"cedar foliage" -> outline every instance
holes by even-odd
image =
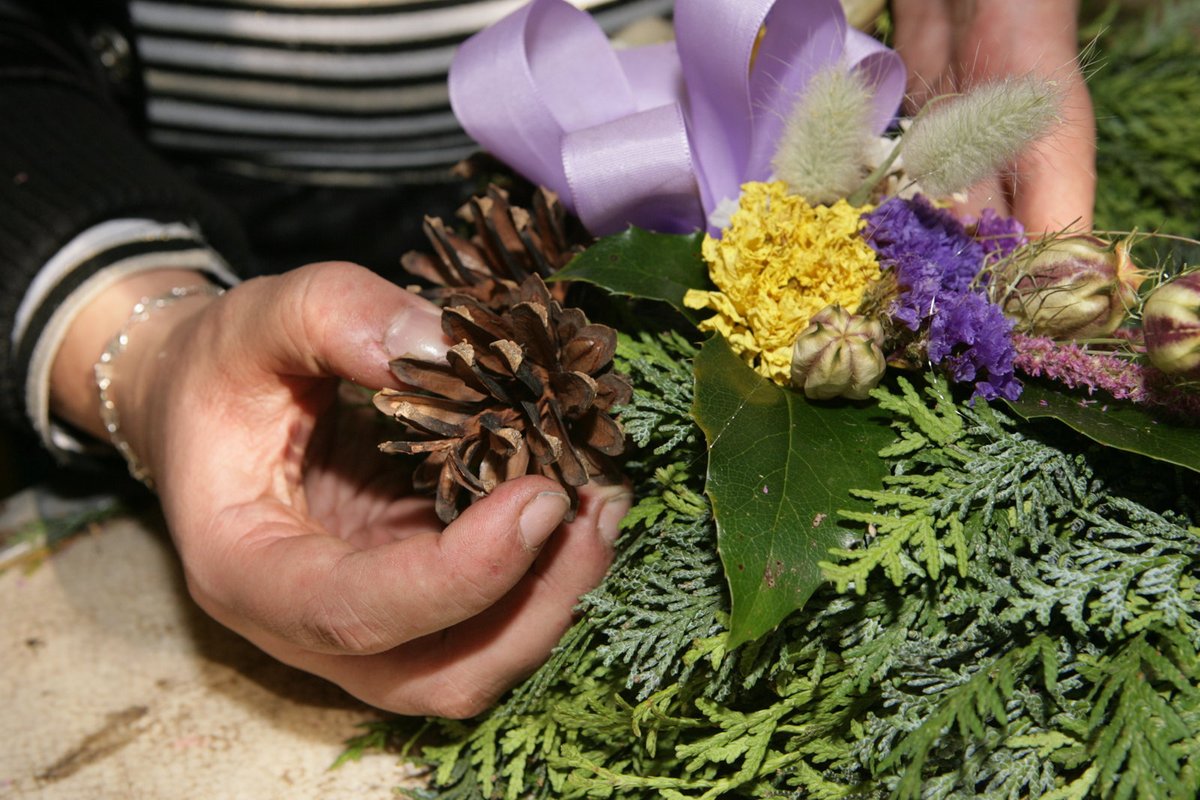
[[[1083,35],[1095,38],[1098,54],[1088,79],[1097,121],[1097,168],[1099,189],[1096,207],[1096,224],[1099,229],[1153,232],[1196,238],[1196,222],[1200,217],[1200,116],[1194,112],[1200,105],[1200,6],[1189,0],[1170,0],[1149,4],[1149,10],[1126,20],[1119,15],[1119,4],[1094,0],[1086,4],[1094,19]],[[1181,245],[1160,248],[1194,263],[1200,259],[1200,247]]]

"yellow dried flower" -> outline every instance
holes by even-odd
[[[730,225],[719,240],[706,235],[702,251],[717,291],[688,290],[683,302],[690,308],[714,310],[716,315],[701,322],[701,330],[721,332],[736,352],[759,373],[784,386],[790,379],[793,345],[798,334],[820,310],[833,304],[856,310],[866,288],[881,275],[874,252],[859,233],[865,222],[859,216],[870,208],[855,208],[842,199],[831,206],[811,206],[801,197],[788,194],[784,182],[746,183]]]

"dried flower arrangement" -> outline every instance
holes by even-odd
[[[890,92],[887,54],[878,50],[848,73],[838,54],[807,71],[785,121],[731,173],[711,160],[688,194],[656,173],[663,200],[651,208],[636,181],[565,198],[593,231],[610,233],[580,252],[567,238],[557,194],[539,191],[532,214],[517,210],[496,190],[466,210],[475,232],[460,237],[435,220],[427,226],[436,257],[407,259],[444,301],[443,327],[459,343],[444,365],[401,359],[392,366],[414,393],[381,392],[376,405],[403,424],[403,436],[383,448],[424,457],[417,480],[435,494],[443,520],[508,476],[536,470],[573,487],[620,464],[638,492],[609,578],[581,601],[579,620],[547,664],[486,715],[469,723],[431,721],[444,740],[430,741],[427,726],[405,746],[433,767],[431,797],[1194,797],[1200,786],[1200,273],[1174,263],[1150,272],[1132,261],[1143,236],[1062,235],[1030,239],[1016,222],[992,214],[959,220],[940,201],[1001,165],[1054,122],[1055,89],[1034,79],[995,85],[939,106],[881,139],[879,100]],[[687,80],[714,79],[687,58],[698,15],[721,17],[720,1],[679,7],[676,22]],[[597,285],[637,306],[632,314],[599,300],[589,310],[615,327],[589,322],[563,290],[572,281]],[[501,154],[535,180],[554,186],[562,164],[522,151]],[[496,28],[511,37],[539,13],[567,25],[559,0],[539,0]],[[407,729],[402,722],[375,725],[353,748],[396,742]],[[567,138],[563,160],[587,175],[586,147]],[[623,213],[659,230],[618,229],[613,204],[624,197]],[[817,3],[832,29],[845,31],[836,3]],[[694,143],[699,158],[718,159],[711,143]],[[703,117],[703,97],[690,93],[692,111]],[[863,135],[832,137],[829,123]],[[765,36],[753,52],[778,52]]]

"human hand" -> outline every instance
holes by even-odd
[[[978,84],[1010,76],[1036,74],[1057,82],[1062,90],[1061,124],[1019,157],[1011,173],[984,182],[971,190],[963,212],[975,213],[987,206],[1018,217],[1031,233],[1091,229],[1095,190],[1095,126],[1090,98],[1077,61],[1078,0],[894,0],[895,48],[909,68],[909,113],[914,112],[935,96],[967,90]]]
[[[447,349],[435,308],[417,297],[351,264],[323,264],[245,283],[218,299],[190,297],[138,324],[118,362],[112,390],[125,437],[153,474],[193,597],[212,616],[284,662],[328,678],[372,705],[403,713],[464,717],[479,713],[543,660],[568,626],[576,599],[600,581],[610,562],[618,523],[628,507],[629,491],[621,487],[584,487],[576,520],[560,525],[569,503],[555,482],[531,475],[502,485],[443,530],[429,500],[406,495],[395,458],[377,453],[382,416],[368,406],[335,408],[339,376],[371,389],[395,384],[386,362],[402,353],[436,357]],[[197,280],[176,275],[135,280],[113,306],[127,312],[138,297]],[[94,413],[60,400],[56,410],[95,431]],[[70,387],[70,347],[55,363],[58,385]],[[75,326],[114,325],[84,317]],[[167,284],[154,291],[145,280]]]

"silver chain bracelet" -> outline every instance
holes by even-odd
[[[223,294],[224,290],[212,284],[198,284],[173,288],[168,292],[158,296],[141,298],[133,307],[130,317],[110,341],[94,366],[94,374],[99,396],[99,415],[111,443],[125,460],[131,475],[149,488],[154,489],[154,483],[148,468],[141,461],[121,432],[118,413],[109,392],[112,382],[115,360],[126,350],[131,329],[150,318],[153,313],[186,298],[199,295],[216,296]]]

